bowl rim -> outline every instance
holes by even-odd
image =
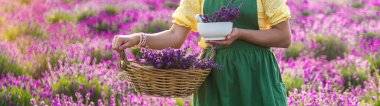
[[[228,23],[232,23],[232,24],[234,23],[229,21],[227,22],[214,22],[202,23],[196,23],[199,24],[219,24]]]

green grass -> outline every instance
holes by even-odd
[[[181,98],[176,98],[176,100],[175,105],[180,106],[184,106],[185,104],[185,100]]]
[[[92,10],[81,10],[81,11],[75,14],[75,21],[78,22],[84,21],[88,19],[97,15],[97,12],[96,12]]]
[[[56,10],[46,16],[45,19],[48,22],[53,24],[57,23],[66,22],[75,22],[75,18],[72,15],[72,14],[66,11],[60,10]]]
[[[21,31],[22,29],[20,27],[16,26],[14,27],[12,27],[6,30],[2,33],[4,41],[5,40],[12,41],[16,39],[14,38],[21,36]]]
[[[168,21],[162,20],[151,20],[153,21],[146,23],[148,24],[142,24],[138,26],[133,29],[133,32],[141,32],[150,33],[154,33],[166,30],[170,28],[170,25]]]
[[[351,7],[356,8],[363,8],[364,7],[364,3],[360,2],[355,2],[357,3],[353,3],[351,6]]]
[[[73,3],[74,1],[77,2],[81,2],[86,1],[88,0],[59,0],[62,2],[68,4]]]
[[[175,98],[176,102],[175,103],[176,106],[185,106],[187,99],[189,103],[188,102],[188,106],[192,106],[193,102],[192,104],[191,96],[183,98]]]
[[[149,10],[153,11],[157,9],[157,7],[153,5],[149,5],[148,9],[149,7]]]
[[[6,30],[2,33],[3,37],[4,40],[11,41],[15,41],[16,39],[17,38],[23,36],[30,36],[34,38],[46,38],[47,35],[45,33],[42,29],[40,25],[31,23],[23,23],[17,26],[14,26]]]
[[[11,60],[13,59],[7,55],[3,54],[1,54],[0,57],[0,74],[2,75],[7,73],[11,73],[16,76],[18,76],[23,75],[24,71],[22,67],[21,68],[17,62],[16,64],[15,60]]]
[[[283,74],[283,78],[282,76],[284,83],[285,83],[287,92],[292,91],[290,90],[296,89],[300,90],[302,86],[303,84],[304,86],[304,82],[305,82],[303,78],[297,77],[290,74]]]
[[[89,81],[86,75],[73,76],[67,75],[68,76],[61,77],[58,82],[54,83],[52,87],[56,92],[56,94],[63,94],[74,97],[73,98],[75,102],[76,101],[79,99],[75,96],[76,91],[82,95],[83,98],[91,89],[93,89],[93,93],[90,97],[90,101],[91,101],[97,104],[98,103],[98,99],[102,99],[103,98],[101,94],[102,93],[102,89],[104,86],[104,90],[107,96],[107,97],[104,98],[110,98],[110,92],[111,94],[110,88],[106,85],[101,85],[98,79],[93,79]]]
[[[351,16],[350,18],[356,22],[361,22],[365,20],[363,16]]]
[[[133,54],[134,57],[140,57],[141,58],[143,54],[141,51],[141,48],[132,48],[130,49],[132,54]]]
[[[0,15],[0,26],[1,28],[3,24],[3,20],[4,20]]]
[[[121,12],[122,9],[114,6],[112,6],[108,5],[104,7],[104,11],[108,14],[111,15],[115,15],[117,13]]]
[[[35,0],[14,0],[22,4],[28,5],[29,4],[33,2]]]
[[[94,31],[100,33],[102,32],[115,33],[119,32],[120,28],[112,23],[111,23],[107,21],[103,20],[103,21],[98,22],[92,25],[91,27],[93,27]]]
[[[81,22],[86,20],[89,19],[89,18],[97,15],[97,12],[92,10],[86,9],[82,10],[81,10],[75,13],[71,13],[68,11],[61,10],[57,10],[53,11],[45,16],[45,20],[50,23],[52,24],[66,22]]]
[[[294,44],[290,45],[290,47],[286,49],[285,56],[286,56],[286,60],[289,60],[291,58],[295,59],[299,57],[301,52],[304,50],[304,45],[301,43],[292,43]]]
[[[32,97],[31,92],[27,90],[23,90],[23,89],[18,87],[12,86],[12,87],[0,90],[0,105],[3,106],[30,106],[32,105],[30,101],[30,100]]]
[[[96,63],[99,63],[103,60],[111,60],[113,57],[113,52],[111,51],[107,51],[103,49],[104,50],[99,49],[95,49],[95,50],[91,52],[91,57],[94,59],[96,59]]]
[[[373,58],[368,58],[366,59],[370,62],[371,66],[371,70],[372,74],[374,71],[375,73],[377,69],[378,70],[380,71],[380,56],[376,56]]]
[[[64,3],[69,4],[73,2],[73,0],[59,0]]]
[[[165,8],[166,7],[175,9],[176,8],[180,5],[179,4],[175,2],[168,1],[164,3]]]
[[[380,39],[380,34],[378,34],[370,32],[371,33],[368,33],[362,34],[362,37],[367,39],[371,39],[378,38]]]
[[[309,10],[304,10],[301,12],[302,16],[309,16],[311,13],[311,11]]]
[[[361,104],[364,105],[370,104],[374,104],[374,106],[380,106],[380,99],[378,99],[379,96],[380,98],[380,92],[377,92],[377,90],[368,90],[366,94],[364,95],[363,96],[361,100],[360,101]],[[380,78],[379,73],[375,73],[371,78],[370,80],[373,80],[375,82],[380,82]],[[374,88],[378,88],[379,86],[379,84],[376,84]],[[374,98],[375,96],[376,98]]]
[[[323,36],[321,35],[317,37],[315,41],[316,41],[316,43],[320,45],[321,48],[317,49],[314,49],[316,54],[315,53],[315,57],[324,56],[326,56],[326,59],[329,60],[333,60],[337,58],[337,57],[344,58],[344,55],[348,52],[347,48],[348,50],[347,44],[344,42],[339,38],[332,36]]]
[[[35,78],[41,78],[43,72],[48,70],[49,69],[48,67],[49,63],[53,69],[57,64],[60,57],[63,56],[63,53],[56,53],[54,54],[43,54],[38,58],[39,63],[37,64],[39,64],[36,68],[36,69],[31,72],[32,77]],[[49,60],[46,59],[49,58]],[[33,65],[32,63],[31,65]],[[34,65],[36,65],[35,63]]]
[[[351,87],[355,87],[361,85],[359,86],[364,87],[364,83],[369,77],[369,71],[368,71],[365,69],[359,68],[358,69],[357,64],[353,64],[347,63],[349,64],[345,64],[345,66],[341,67],[340,72],[344,79],[344,89],[349,89]]]
[[[374,7],[375,12],[376,11],[380,11],[380,7]]]

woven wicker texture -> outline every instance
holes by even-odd
[[[171,98],[180,97],[186,97],[191,95],[201,86],[208,75],[212,69],[201,70],[203,69],[157,69],[151,66],[143,66],[126,59],[124,51],[120,51],[121,60],[120,63],[121,70],[125,70],[128,80],[131,82],[132,86],[136,91],[145,95],[160,97],[173,97]],[[204,53],[201,53],[201,58],[205,58]],[[213,53],[212,59],[216,55]],[[203,52],[207,50],[202,50]]]

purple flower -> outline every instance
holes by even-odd
[[[186,48],[179,49],[177,50],[170,48],[165,49],[157,51],[158,50],[145,49],[141,49],[140,53],[144,54],[140,57],[137,57],[139,64],[146,65],[151,65],[155,67],[155,68],[166,69],[176,68],[180,69],[199,68],[204,69],[211,68],[215,68],[215,66],[219,66],[211,60],[201,60],[197,59],[197,54],[192,53],[188,53],[188,52],[190,48],[186,46]]]
[[[240,16],[240,12],[239,8],[242,7],[242,4],[237,7],[231,8],[229,4],[226,6],[222,6],[218,11],[214,12],[215,13],[201,15],[202,20],[204,23],[217,22],[232,22],[236,20]],[[232,3],[235,1],[233,0],[230,2]]]

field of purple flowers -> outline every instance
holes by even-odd
[[[111,49],[111,38],[117,34],[129,34],[133,32],[145,32],[149,33],[158,32],[169,28],[171,24],[171,15],[181,0],[0,0],[0,106],[7,106],[39,105],[70,106],[97,105],[177,105],[181,106],[191,105],[191,97],[177,98],[162,98],[136,95],[126,79],[126,75],[117,65],[119,55]],[[287,87],[289,105],[380,105],[380,0],[287,0],[292,13],[291,25],[292,33],[292,46],[287,49],[273,49],[279,62],[284,81]],[[191,46],[196,53],[202,51],[197,45],[199,35],[192,32],[183,46]]]

